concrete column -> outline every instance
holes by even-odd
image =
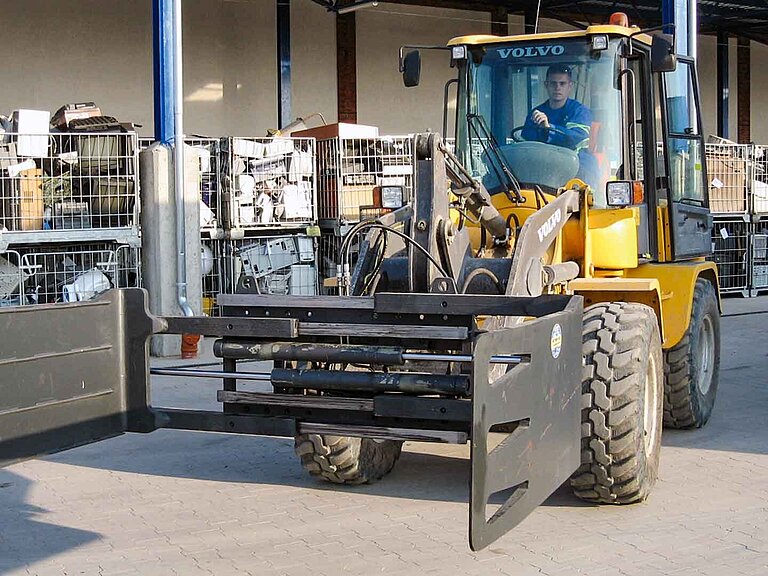
[[[149,294],[149,308],[154,315],[182,315],[177,303],[176,276],[176,258],[178,254],[176,243],[173,154],[171,149],[162,145],[155,144],[140,154],[142,210],[141,217],[143,282]],[[188,285],[187,294],[190,305],[196,314],[202,314],[202,301],[201,254],[199,202],[201,197],[199,171],[199,156],[192,147],[187,147],[185,151],[185,173],[186,249]],[[178,334],[152,337],[150,351],[153,356],[180,356],[181,338]]]

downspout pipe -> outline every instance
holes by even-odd
[[[195,315],[188,301],[187,294],[186,237],[185,222],[186,218],[185,203],[185,169],[183,111],[183,81],[182,32],[182,0],[174,0],[174,47],[173,56],[174,78],[173,86],[174,100],[174,182],[176,218],[177,274],[177,298],[178,304],[184,316],[191,316]]]

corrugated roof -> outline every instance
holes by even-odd
[[[559,19],[574,25],[603,24],[611,13],[619,11],[626,12],[633,24],[644,26],[658,25],[662,22],[661,0],[541,0],[540,13],[542,17]],[[768,0],[698,0],[700,33],[711,34],[721,30],[759,42],[768,44]],[[511,13],[521,13],[537,9],[538,0],[381,0],[390,3],[485,11],[501,8],[507,9]],[[336,6],[355,3],[351,0],[313,0],[331,10]]]

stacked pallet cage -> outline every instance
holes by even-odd
[[[69,302],[89,299],[112,287],[140,286],[139,245],[138,139],[135,133],[121,130],[119,125],[105,130],[95,127],[69,133],[24,134],[6,133],[0,137],[0,306],[21,306],[45,303]]]
[[[198,169],[198,188],[201,194],[199,208],[201,240],[201,261],[203,308],[204,313],[211,315],[216,310],[215,303],[216,296],[221,290],[222,274],[221,263],[217,256],[220,251],[218,244],[225,236],[224,196],[222,152],[223,147],[221,138],[194,136],[185,139],[185,144],[195,152],[199,162]]]
[[[214,162],[217,166],[217,204],[210,209],[217,215],[217,234],[203,234],[203,284],[206,309],[211,313],[216,314],[215,297],[221,293],[245,293],[296,295],[314,295],[318,293],[315,229],[317,220],[315,153],[315,140],[311,138],[274,137],[268,138],[229,137],[219,140]]]
[[[751,150],[749,168],[749,192],[751,220],[750,288],[750,294],[755,295],[768,290],[768,148],[760,145],[752,145]]]
[[[768,152],[764,147],[752,144],[737,144],[712,137],[706,147],[706,156],[710,204],[714,220],[713,237],[713,258],[718,265],[721,291],[725,293],[732,292],[748,295],[754,295],[763,290],[768,290],[768,259],[766,255],[766,236],[768,232]]]
[[[317,140],[318,216],[321,232],[319,256],[320,274],[324,293],[337,293],[335,288],[340,261],[339,249],[347,232],[358,222],[375,219],[410,202],[413,197],[414,173],[413,141],[411,137],[399,136],[364,138],[345,138],[339,137]],[[362,236],[352,240],[348,257],[353,267]]]
[[[719,216],[714,219],[712,235],[713,260],[717,265],[721,293],[738,293],[746,296],[749,292],[750,230],[750,223],[741,217],[734,217],[728,218]]]

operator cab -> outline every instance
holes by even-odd
[[[613,79],[620,39],[603,36],[600,48],[595,50],[591,37],[565,37],[467,46],[468,56],[464,79],[467,91],[460,90],[458,118],[468,118],[467,122],[457,121],[457,151],[460,158],[483,183],[492,195],[502,192],[505,186],[488,141],[492,138],[498,145],[498,150],[516,178],[524,188],[540,187],[546,192],[553,193],[571,179],[579,177],[595,190],[597,203],[605,205],[604,192],[607,181],[621,177],[621,92],[614,87]],[[541,109],[549,114],[549,126],[537,126],[530,120],[533,109]],[[550,107],[550,95],[558,89],[561,108]]]
[[[592,26],[582,31],[514,36],[471,36],[456,38],[449,43],[452,65],[458,69],[458,77],[446,85],[445,111],[450,84],[456,83],[455,152],[462,164],[493,196],[524,188],[554,194],[575,177],[590,185],[593,209],[634,208],[638,225],[638,255],[642,260],[671,261],[707,256],[711,251],[711,227],[697,81],[694,60],[673,54],[673,37],[663,34],[648,35],[637,28],[630,28],[624,14],[616,14],[608,25]],[[403,53],[401,48],[401,68],[406,86],[417,86],[420,68],[418,52]],[[532,110],[548,112],[552,120],[546,129],[531,130]],[[564,99],[569,110],[556,112]],[[447,113],[443,125],[447,133]]]

